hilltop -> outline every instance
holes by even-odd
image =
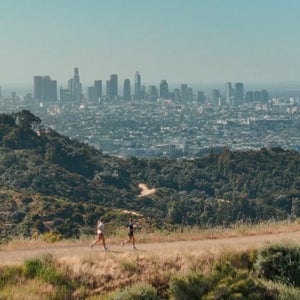
[[[212,150],[209,155],[191,160],[175,160],[163,158],[120,158],[103,154],[100,150],[62,135],[53,130],[43,128],[42,121],[30,112],[25,110],[17,113],[0,115],[0,195],[1,207],[0,212],[1,238],[19,235],[30,236],[52,231],[65,237],[77,237],[81,234],[93,232],[95,224],[100,215],[105,217],[110,226],[120,226],[128,219],[128,213],[134,212],[144,225],[167,228],[179,225],[197,225],[203,227],[220,225],[225,226],[238,222],[249,222],[253,223],[271,219],[279,220],[300,217],[300,153],[279,148],[264,148],[256,151],[252,150],[233,152],[226,149],[216,155]],[[152,193],[144,193],[146,189]]]

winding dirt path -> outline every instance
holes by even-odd
[[[147,243],[137,244],[138,250],[133,252],[140,253],[148,253],[151,255],[159,254],[160,256],[167,255],[175,255],[179,253],[222,253],[223,251],[240,250],[259,248],[263,247],[267,245],[277,243],[292,244],[300,246],[300,231],[289,232],[237,237],[228,238],[210,239],[191,241],[165,242],[157,243]],[[113,254],[120,255],[133,251],[130,245],[126,245],[122,248],[120,245],[108,244],[109,250],[105,252],[101,246],[95,246],[92,250],[88,244],[58,246],[53,244],[46,247],[36,246],[25,248],[11,249],[7,246],[0,249],[0,265],[11,265],[22,264],[26,259],[39,257],[49,253],[58,259],[69,260],[87,258],[92,255],[104,256]]]

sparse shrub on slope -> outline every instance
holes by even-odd
[[[158,300],[160,299],[155,289],[151,285],[147,284],[138,283],[124,289],[121,291],[115,293],[110,299],[111,300]]]
[[[292,285],[296,287],[300,287],[300,247],[291,247],[279,245],[275,245],[264,249],[259,252],[257,260],[255,264],[255,268],[259,276],[261,276],[269,280],[282,282],[283,283]]]
[[[270,290],[276,291],[277,294],[276,299],[277,300],[299,300],[300,298],[300,289],[294,287],[290,285],[284,284],[279,282],[267,281],[263,281],[263,284]]]
[[[0,269],[0,290],[8,284],[14,284],[18,283],[21,277],[22,273],[22,268],[20,267],[8,266],[6,266]],[[0,298],[1,300],[1,296],[0,294]]]
[[[210,288],[209,284],[209,280],[203,275],[199,273],[191,273],[190,275],[184,276],[175,277],[171,280],[170,285],[169,292],[173,300],[187,300],[200,299],[208,292]]]
[[[170,292],[171,299],[178,300],[196,300],[201,299],[205,300],[220,299],[248,299],[255,300],[268,299],[270,300],[275,299],[275,292],[269,290],[246,270],[235,269],[228,264],[218,264],[211,274],[207,276],[197,273],[188,274],[186,277],[176,277],[171,280],[169,292]]]
[[[70,279],[67,273],[61,270],[56,262],[51,255],[47,255],[40,259],[30,259],[26,261],[25,260],[23,272],[25,278],[39,280],[46,283],[51,285],[53,287],[53,291],[51,299],[74,299],[73,294],[78,286],[78,284]]]

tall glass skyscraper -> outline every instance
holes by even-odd
[[[243,83],[238,82],[238,83],[235,84],[235,90],[234,99],[235,105],[239,105],[239,104],[243,103],[244,95],[244,88]]]
[[[231,82],[226,82],[225,87],[225,97],[226,105],[230,105],[232,104],[232,100],[233,94],[232,86]]]
[[[141,100],[141,76],[138,71],[137,73],[136,71],[135,75],[134,84],[134,100]]]
[[[80,81],[79,73],[79,69],[78,68],[74,68],[74,73],[73,78],[71,78],[68,82],[68,87],[69,91],[72,96],[74,102],[81,102],[82,98],[82,85]]]
[[[34,76],[33,82],[34,88],[33,86],[34,98],[35,99],[41,102],[53,102],[57,101],[57,84],[56,80],[51,80],[50,76]]]
[[[97,100],[101,99],[102,95],[102,80],[95,80],[94,83],[94,91],[95,101],[99,101]]]
[[[168,99],[169,97],[169,93],[168,84],[166,80],[162,80],[160,84],[160,98]]]
[[[123,92],[123,96],[124,100],[129,101],[131,100],[131,90],[130,81],[129,79],[125,79],[124,81]]]
[[[109,81],[109,90],[110,88],[109,95],[109,99],[112,100],[116,99],[118,96],[118,75],[116,74],[112,74]]]

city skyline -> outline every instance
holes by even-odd
[[[70,71],[76,66],[80,69],[84,85],[88,86],[96,79],[105,80],[109,74],[118,74],[120,78],[132,78],[137,70],[143,77],[143,82],[159,84],[165,78],[170,83],[178,83],[201,84],[227,82],[271,83],[282,82],[299,82],[300,62],[298,58],[300,43],[295,39],[300,23],[297,13],[300,7],[300,1],[262,0],[247,1],[230,0],[202,1],[190,0],[185,2],[177,0],[157,1],[120,0],[104,1],[92,0],[88,1],[56,0],[44,2],[36,0],[23,1],[19,0],[3,1],[0,6],[2,13],[0,23],[1,45],[0,55],[1,63],[0,86],[18,85],[31,85],[32,76],[37,74],[42,76],[48,74],[61,85],[70,75]]]

